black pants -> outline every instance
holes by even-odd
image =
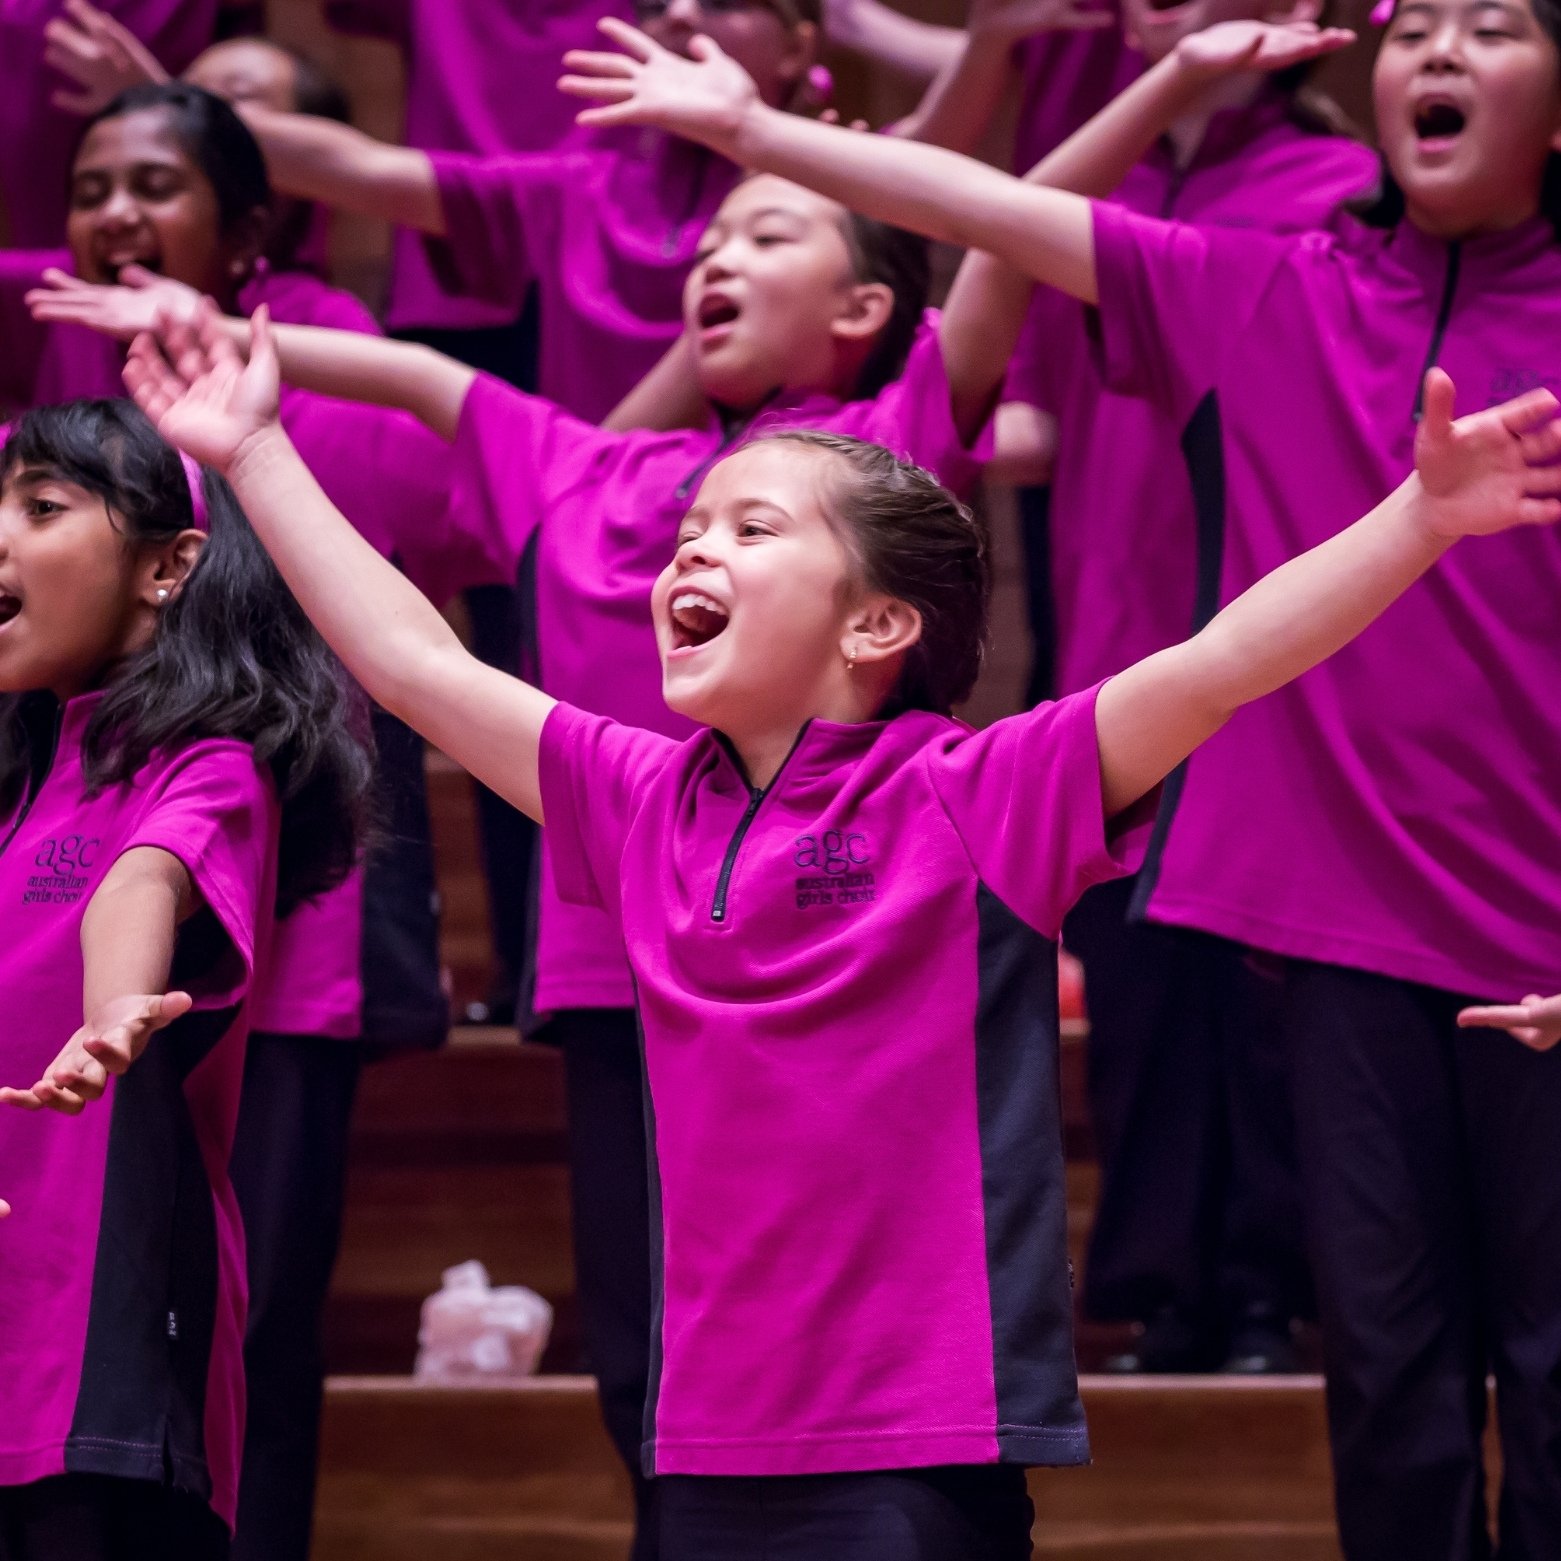
[[[724,1477],[666,1476],[657,1481],[662,1556],[668,1561],[1023,1561],[1030,1556],[1033,1513],[1022,1469],[1006,1466],[943,1468],[816,1476]]]
[[[641,1474],[641,1452],[648,1385],[651,1327],[648,1165],[645,1126],[643,1061],[634,1010],[572,1010],[556,1015],[545,1033],[548,1040],[561,1045],[565,1062],[573,1236],[577,1292],[588,1365],[596,1376],[602,1413],[610,1436],[634,1483],[636,1505],[635,1561],[649,1561],[658,1554],[651,1505],[654,1484]]]
[[[1561,1051],[1537,1055],[1501,1033],[1456,1030],[1455,1013],[1466,1000],[1450,993],[1338,967],[1296,963],[1286,981],[1306,1211],[1320,1300],[1339,1526],[1348,1561],[1479,1561],[1493,1553],[1486,1529],[1481,1451],[1488,1368],[1495,1375],[1504,1467],[1496,1553],[1505,1561],[1552,1561],[1561,1556]]]
[[[355,1043],[316,1037],[257,1034],[250,1037],[231,1171],[245,1227],[250,1298],[245,1347],[247,1398],[246,1435],[233,1554],[236,1561],[305,1561],[310,1550],[324,1377],[322,1315],[340,1240],[350,1119],[360,1065],[360,1049]]]
[[[1027,708],[1056,697],[1056,616],[1052,580],[1052,557],[1049,521],[1051,494],[1050,486],[1029,486],[1015,489],[1015,499],[1018,511],[1026,618],[1031,638],[1031,661],[1026,683],[1025,701]]]
[[[89,1474],[65,1474],[23,1486],[0,1487],[0,1561],[162,1561],[225,1561],[230,1552],[226,1526],[205,1504],[189,1494],[146,1481]]]
[[[1211,936],[1126,920],[1135,882],[1126,879],[1099,886],[1083,896],[1064,926],[1064,942],[1084,965],[1090,1022],[1088,1085],[1101,1165],[1101,1194],[1087,1262],[1085,1304],[1090,1316],[1137,1321],[1171,1309],[1217,1340],[1225,1322],[1246,1308],[1263,1307],[1286,1319],[1308,1310],[1309,1294],[1282,1035],[1277,1012],[1278,980],[1254,969],[1241,947]]]

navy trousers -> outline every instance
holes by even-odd
[[[1292,1030],[1296,1106],[1307,1220],[1320,1302],[1339,1526],[1347,1561],[1554,1561],[1561,1556],[1561,1050],[1536,1055],[1502,1032],[1456,1030],[1459,995],[1339,967],[1296,963],[1288,974],[1286,1012]],[[1494,1374],[1504,1472],[1495,1545],[1487,1532],[1481,1440],[1487,1419],[1487,1371]]]

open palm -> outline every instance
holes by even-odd
[[[193,324],[202,295],[186,284],[131,264],[122,270],[118,284],[93,284],[57,268],[46,268],[42,276],[43,286],[30,290],[24,299],[33,318],[44,323],[75,323],[125,342],[155,329],[160,316]]]
[[[1496,533],[1514,526],[1549,524],[1561,519],[1561,424],[1557,419],[1561,404],[1551,392],[1539,388],[1493,408],[1454,420],[1454,386],[1447,373],[1433,368],[1425,378],[1422,419],[1415,440],[1415,462],[1421,485],[1432,504],[1434,529],[1445,538]]]
[[[1212,80],[1240,72],[1275,72],[1342,50],[1355,40],[1355,33],[1345,28],[1322,27],[1310,22],[1275,23],[1252,20],[1222,22],[1181,39],[1177,46],[1177,57],[1184,67]]]
[[[692,59],[670,52],[642,32],[612,17],[599,21],[600,30],[624,52],[570,51],[563,60],[568,73],[558,82],[561,92],[595,101],[603,106],[582,110],[577,119],[583,125],[605,127],[628,124],[652,125],[723,150],[729,148],[748,109],[759,101],[756,86],[747,73],[709,38],[699,34],[689,44]]]
[[[248,363],[224,333],[215,305],[204,299],[193,324],[160,318],[155,331],[135,337],[124,369],[125,385],[165,439],[202,463],[225,473],[248,441],[277,422],[280,372],[265,306],[254,315]]]

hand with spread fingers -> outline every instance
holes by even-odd
[[[168,82],[170,75],[139,39],[114,18],[83,0],[65,0],[62,15],[52,18],[45,26],[45,61],[70,81],[74,90],[61,88],[51,98],[55,107],[83,115],[97,114],[125,89],[144,84]]]
[[[0,1103],[31,1111],[51,1109],[70,1116],[80,1113],[88,1103],[103,1096],[109,1077],[123,1074],[141,1054],[152,1035],[189,1011],[193,1001],[187,993],[174,992],[165,994],[133,995],[112,999],[75,1032],[40,1080],[28,1089],[0,1088]]]
[[[136,265],[126,265],[119,274],[118,284],[94,284],[52,266],[42,273],[43,286],[29,290],[24,299],[33,318],[40,322],[77,324],[127,342],[140,333],[154,331],[159,317],[175,322],[194,324],[202,294],[186,284]]]
[[[1474,1006],[1459,1011],[1458,1023],[1461,1028],[1503,1028],[1525,1046],[1539,1052],[1547,1052],[1561,1042],[1561,995],[1546,997],[1531,993],[1517,1004]]]
[[[1176,46],[1177,63],[1186,74],[1210,83],[1243,72],[1279,72],[1337,52],[1355,42],[1356,34],[1347,28],[1323,27],[1311,22],[1269,22],[1254,20],[1234,20],[1216,24],[1182,38]]]

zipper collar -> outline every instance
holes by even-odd
[[[1426,234],[1406,219],[1399,222],[1386,236],[1383,255],[1407,271],[1433,299],[1440,296],[1454,252],[1461,282],[1477,285],[1482,292],[1506,280],[1510,285],[1518,272],[1541,261],[1561,259],[1561,249],[1549,220],[1537,216],[1509,230],[1457,240],[1445,240]]]

